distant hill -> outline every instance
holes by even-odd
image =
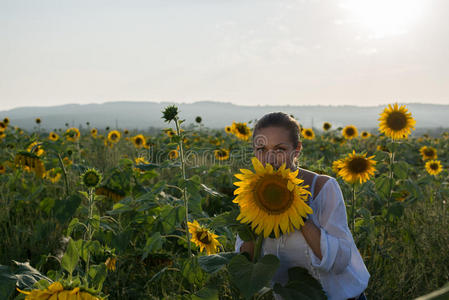
[[[49,107],[23,107],[0,112],[0,118],[9,117],[12,125],[31,130],[35,125],[35,118],[39,117],[42,121],[41,127],[50,130],[58,128],[64,128],[67,122],[70,126],[85,127],[86,122],[90,122],[90,126],[104,129],[107,125],[111,128],[144,129],[151,127],[168,127],[161,118],[163,109],[167,106],[174,103],[163,102],[159,103],[153,102],[109,102],[102,104],[89,104],[83,105],[73,104]],[[362,107],[354,106],[323,106],[319,105],[303,106],[243,106],[227,103],[207,101],[188,104],[176,104],[179,108],[181,118],[185,119],[187,124],[194,122],[196,116],[201,116],[203,124],[210,128],[220,128],[232,124],[232,121],[248,121],[257,119],[269,112],[282,111],[293,115],[305,127],[321,128],[323,122],[328,121],[335,127],[352,124],[361,129],[377,128],[379,115],[385,106]],[[449,105],[417,104],[405,104],[417,122],[416,129],[422,129],[449,128]]]

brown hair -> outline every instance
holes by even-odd
[[[299,145],[300,139],[300,124],[291,116],[285,113],[281,112],[273,112],[265,115],[260,119],[256,122],[253,132],[253,142],[257,131],[260,129],[272,126],[284,128],[289,131],[290,135],[290,139],[295,149]]]

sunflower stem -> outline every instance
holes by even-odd
[[[355,200],[356,196],[355,183],[353,183],[352,186],[352,200],[351,217],[351,230],[354,235],[355,221]]]
[[[66,196],[70,195],[69,194],[69,186],[68,182],[67,173],[63,162],[61,157],[59,153],[57,153],[58,157],[59,164],[60,164],[64,177],[66,192]]]
[[[176,116],[174,120],[175,122],[177,134],[179,138],[179,143],[178,141],[179,147],[180,157],[181,163],[182,175],[184,183],[187,182],[186,181],[185,162],[184,158],[183,145],[183,139],[181,138],[180,125],[179,120]],[[188,227],[189,216],[188,213],[188,204],[187,193],[185,184],[184,184],[183,189],[183,194],[185,210],[185,225],[187,229]],[[188,246],[188,257],[190,258],[192,255],[191,249],[191,245],[189,233],[189,230],[186,230],[186,238]]]
[[[260,255],[261,251],[262,244],[264,239],[263,236],[263,234],[259,234],[257,237],[254,251],[253,256],[253,262],[256,263]]]

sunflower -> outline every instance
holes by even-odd
[[[213,233],[206,228],[202,226],[195,220],[192,222],[188,222],[188,229],[191,235],[191,241],[200,248],[201,253],[205,248],[208,256],[209,255],[217,253],[217,248],[221,245],[217,239],[218,236]]]
[[[90,130],[91,136],[95,138],[97,136],[98,132],[99,131],[95,128],[93,128]]]
[[[330,130],[330,129],[332,125],[328,122],[324,122],[323,125],[323,130],[326,131]]]
[[[423,160],[435,160],[437,157],[437,152],[435,148],[426,146],[424,146],[420,148],[420,152]]]
[[[5,117],[3,121],[4,124],[8,125],[10,122],[9,118],[7,117]]]
[[[41,123],[41,119],[40,118],[36,118],[35,120],[36,124],[40,124]]]
[[[217,160],[228,160],[230,156],[230,150],[222,148],[223,149],[215,150],[214,151],[214,155]]]
[[[332,163],[332,169],[334,173],[338,175],[338,174],[342,167],[341,164],[343,163],[343,159],[339,159],[341,160],[337,160]]]
[[[68,157],[64,157],[63,160],[63,164],[67,166],[71,165],[72,163],[72,159],[71,161]]]
[[[80,132],[78,128],[71,127],[73,128],[67,128],[65,135],[67,140],[74,142],[78,141],[78,140],[80,137]]]
[[[136,149],[137,148],[142,148],[146,143],[145,137],[141,134],[138,135],[133,137],[132,136],[132,141]]]
[[[305,139],[312,140],[315,138],[315,134],[313,130],[314,129],[309,128],[306,128],[302,129],[302,134]]]
[[[342,135],[343,135],[345,139],[349,140],[354,138],[358,136],[358,131],[356,127],[352,125],[347,125],[349,126],[344,127],[342,131]]]
[[[44,289],[35,289],[31,291],[24,291],[17,288],[18,291],[23,294],[26,294],[25,300],[30,300],[53,299],[58,299],[75,300],[79,299],[88,300],[100,300],[101,298],[91,294],[86,291],[81,291],[79,287],[76,287],[71,290],[65,290],[63,286],[60,282],[55,282],[51,284],[51,285]]]
[[[228,133],[232,133],[232,127],[230,126],[226,126],[225,128],[225,132]]]
[[[44,178],[48,179],[49,181],[53,183],[57,183],[60,180],[61,176],[61,172],[60,172],[54,168],[52,168],[44,173]]]
[[[22,167],[25,171],[33,171],[38,177],[42,178],[45,172],[45,167],[43,163],[37,155],[27,151],[19,151],[16,155],[14,161],[15,165],[18,166]]]
[[[108,142],[112,143],[113,144],[117,143],[120,140],[121,134],[120,132],[116,130],[113,130],[109,132],[107,138]]]
[[[353,154],[349,153],[342,161],[338,166],[341,170],[337,173],[346,181],[350,183],[355,183],[358,181],[362,183],[370,179],[370,176],[372,176],[376,170],[375,167],[376,161],[372,160],[375,156],[366,157],[366,153],[364,154],[356,154],[354,149]]]
[[[240,214],[236,219],[243,223],[251,223],[251,227],[258,234],[262,233],[265,238],[269,236],[273,231],[277,239],[281,233],[290,233],[304,225],[303,217],[313,213],[312,209],[305,203],[310,192],[306,188],[310,187],[302,185],[303,181],[297,177],[299,169],[293,172],[285,168],[285,163],[278,169],[274,171],[273,166],[267,163],[265,167],[255,156],[252,161],[255,172],[245,169],[240,169],[241,173],[234,176],[242,181],[233,183],[240,187],[234,191],[234,195],[238,196],[232,201],[240,206]]]
[[[172,160],[173,160],[179,157],[179,152],[176,150],[171,150],[168,155],[170,156],[168,157]]]
[[[365,131],[364,130],[361,134],[361,137],[364,139],[366,139],[370,137],[371,135],[369,132]]]
[[[42,147],[40,142],[39,144],[37,141],[32,143],[28,146],[27,151],[36,155],[39,157],[43,155],[45,152]]]
[[[126,129],[123,131],[125,135],[128,135],[129,134],[129,130]]]
[[[425,166],[426,170],[430,175],[434,175],[435,176],[442,172],[442,166],[440,161],[438,160],[430,160],[426,162]]]
[[[135,159],[135,163],[138,164],[148,164],[151,162],[149,162],[144,158],[146,157],[138,157]]]
[[[102,179],[102,176],[100,172],[94,168],[89,168],[80,176],[81,182],[89,188],[93,188],[97,187],[100,183]]]
[[[3,122],[0,122],[0,132],[4,132],[6,130],[7,126],[7,124]]]
[[[165,132],[168,137],[172,137],[176,135],[176,132],[172,129],[169,129],[165,130]]]
[[[116,270],[116,266],[117,258],[115,257],[108,257],[106,261],[105,262],[106,268],[110,271],[114,271]]]
[[[410,194],[410,192],[406,190],[403,190],[397,193],[394,193],[394,199],[400,202],[403,202]]]
[[[2,164],[0,164],[0,174],[4,174],[6,171],[6,167]]]
[[[126,194],[120,190],[117,190],[113,188],[106,186],[101,186],[95,189],[95,194],[99,195],[103,195],[107,197],[108,198],[112,199],[115,204],[117,202],[124,198]]]
[[[248,128],[247,123],[237,122],[239,123],[233,122],[233,123],[231,127],[232,133],[237,137],[242,140],[247,141],[251,135],[251,131],[249,127]]]
[[[391,103],[386,107],[378,120],[380,121],[379,127],[379,131],[383,133],[387,136],[393,139],[400,139],[407,138],[407,136],[411,134],[411,130],[415,130],[414,126],[416,122],[411,116],[411,114],[403,104],[400,108],[396,102],[392,108]]]
[[[58,134],[54,132],[50,132],[49,137],[50,140],[53,141],[57,141],[59,139],[59,135]]]

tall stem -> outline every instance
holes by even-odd
[[[183,150],[183,140],[181,136],[179,120],[178,118],[175,118],[175,122],[176,126],[177,134],[179,138],[179,142],[178,142],[180,150],[181,167],[182,171],[182,175],[184,183],[185,183],[186,181],[185,162]],[[185,184],[184,184],[183,189],[183,194],[185,210],[185,216],[186,234],[186,238],[188,245],[188,256],[190,259],[191,255],[191,245],[188,227],[188,220],[189,222],[188,213],[188,204],[187,193]]]
[[[260,255],[261,251],[262,244],[264,239],[263,236],[263,234],[259,234],[257,237],[254,251],[253,256],[253,262],[256,263]]]
[[[352,201],[351,218],[351,230],[354,235],[355,221],[355,200],[356,196],[355,185],[357,184],[353,183],[352,186]]]
[[[67,173],[63,162],[61,157],[59,153],[57,153],[58,157],[58,160],[62,170],[64,178],[66,190],[66,194],[68,197],[69,193],[69,186],[68,182]]]
[[[92,238],[92,229],[91,224],[93,212],[93,188],[89,188],[88,193],[88,213],[87,234],[87,239],[85,240],[90,241]],[[86,270],[86,276],[88,275],[90,262],[90,255],[89,251],[87,251]]]

